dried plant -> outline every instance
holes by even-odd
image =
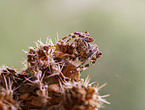
[[[93,86],[91,85],[95,83],[89,83],[90,80],[88,76],[85,80],[80,78],[80,73],[90,66],[90,65],[94,64],[97,60],[102,54],[99,50],[97,45],[92,43],[94,40],[88,32],[83,33],[79,32],[74,32],[65,37],[57,41],[54,45],[51,39],[47,39],[46,43],[44,44],[40,41],[36,41],[36,47],[30,47],[29,53],[25,51],[27,58],[24,63],[24,68],[18,71],[17,71],[6,66],[2,67],[0,71],[0,110],[26,110],[31,109],[40,110],[38,109],[45,110],[97,110],[102,107],[103,103],[111,104],[102,98],[109,96],[109,95],[100,96],[99,91],[105,84],[99,87],[99,85]]]

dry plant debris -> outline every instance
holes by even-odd
[[[98,83],[95,87],[91,85],[95,83],[89,83],[89,77],[86,78],[86,80],[80,78],[80,73],[90,66],[90,65],[94,64],[97,60],[102,54],[99,50],[97,45],[92,43],[94,40],[88,32],[83,33],[81,32],[74,32],[57,41],[54,45],[51,39],[47,39],[46,43],[44,44],[40,41],[36,42],[36,47],[30,47],[29,53],[25,51],[27,58],[24,64],[24,68],[18,71],[15,69],[10,68],[6,66],[3,66],[0,71],[0,110],[40,110],[97,110],[102,107],[103,103],[111,104],[103,98],[109,96],[109,95],[100,96],[99,91],[105,84],[99,87]]]

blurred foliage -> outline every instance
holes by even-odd
[[[13,66],[22,67],[21,63],[25,57],[23,50],[28,50],[28,46],[35,46],[34,42],[40,39],[44,42],[49,35],[55,42],[56,33],[58,32],[60,38],[71,33],[75,31],[79,31],[84,32],[88,30],[95,40],[103,54],[102,58],[100,58],[96,64],[87,70],[83,72],[82,77],[84,77],[89,73],[92,81],[98,80],[97,81],[102,84],[107,82],[107,86],[103,88],[104,92],[102,92],[102,95],[108,93],[111,95],[108,99],[111,103],[111,105],[106,105],[104,109],[109,110],[141,110],[145,109],[145,84],[145,79],[144,81],[145,73],[145,57],[144,59],[145,53],[144,49],[145,45],[145,11],[145,0],[72,0],[74,1],[66,0],[11,0],[0,0],[0,65],[5,64],[11,67]]]

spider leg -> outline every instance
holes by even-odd
[[[72,39],[76,37],[79,37],[88,42],[93,42],[95,40],[89,34],[87,31],[85,33],[81,33],[81,32],[74,32],[74,33],[72,33],[62,38],[61,40],[64,40],[68,38],[70,39],[66,40],[66,42],[69,42]],[[69,38],[70,37],[70,38]]]
[[[92,59],[94,56],[95,58],[95,56],[99,50],[97,45],[94,45],[94,48],[89,50],[89,51],[85,53],[88,55],[87,59],[83,62],[82,62],[80,66],[87,62],[87,61]]]
[[[66,42],[68,42],[72,39],[78,37],[78,36],[74,34],[71,36],[70,37]]]
[[[102,52],[98,51],[100,52],[96,52],[98,53],[96,54],[91,58],[91,62],[90,63],[85,65],[86,66],[81,67],[79,67],[83,69],[79,72],[85,71],[84,70],[96,62],[98,58],[102,55]]]
[[[84,71],[86,69],[97,61],[97,60],[102,54],[103,53],[99,51],[97,47],[97,44],[94,49],[93,47],[93,51],[92,52],[90,52],[94,54],[90,54],[87,60],[82,63],[81,64],[80,66],[79,66],[77,67],[81,69],[80,72]],[[84,63],[88,61],[89,60],[91,60],[91,62],[83,66],[81,66],[81,65],[85,64]]]
[[[80,72],[84,71],[86,69],[97,61],[97,58],[93,57],[91,60],[91,62],[79,68],[81,69]]]
[[[62,38],[61,40],[63,40],[73,35],[75,33],[72,33]]]
[[[79,37],[76,36],[76,38],[71,44],[71,46],[76,42],[78,41]]]
[[[66,38],[71,37],[65,42],[68,42],[77,35],[74,33],[76,32],[72,33],[62,38],[61,40],[65,40]]]
[[[78,68],[80,68],[80,72],[84,71],[86,69],[96,62],[97,61],[97,57],[96,59],[95,55],[92,57],[90,58],[92,59],[88,58],[92,61],[91,62],[83,66],[79,66]],[[83,64],[84,64],[84,63],[83,62]]]
[[[79,32],[76,32],[72,33],[62,38],[61,40],[63,40],[69,37],[71,37],[65,42],[69,42],[72,38],[79,37],[85,38],[85,35],[83,35],[84,33]]]

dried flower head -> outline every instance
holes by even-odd
[[[36,47],[30,47],[28,52],[24,51],[26,54],[26,59],[24,63],[24,67],[18,71],[12,69],[7,66],[2,67],[0,70],[0,110],[6,110],[33,109],[37,110],[41,109],[54,110],[97,110],[102,107],[103,103],[111,104],[103,98],[109,96],[109,95],[100,96],[99,91],[105,84],[99,87],[99,85],[95,86],[92,86],[93,83],[89,84],[89,77],[85,81],[82,79],[80,79],[81,72],[96,62],[98,58],[103,54],[98,48],[97,44],[92,44],[94,41],[93,37],[87,32],[84,33],[80,32],[75,32],[66,36],[59,40],[54,44],[51,39],[47,39],[45,44],[40,41],[36,41]]]
[[[91,80],[87,77],[88,78],[84,81],[82,78],[81,80],[76,82],[77,81],[64,82],[63,86],[62,84],[63,96],[63,101],[61,102],[65,109],[68,110],[98,110],[96,109],[101,108],[103,103],[105,103],[110,104],[110,103],[106,101],[106,100],[102,98],[105,97],[110,96],[108,95],[100,96],[99,94],[99,90],[107,84],[105,84],[99,87],[98,83],[97,86],[92,86],[93,82],[92,84],[89,84],[89,80]]]

